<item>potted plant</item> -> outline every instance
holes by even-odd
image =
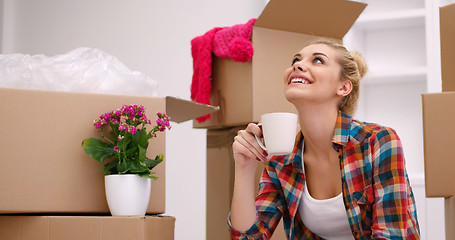
[[[105,176],[105,187],[107,200],[110,211],[113,216],[130,216],[145,215],[149,203],[151,187],[151,179],[158,179],[151,171],[153,168],[163,161],[163,154],[159,154],[153,159],[148,158],[146,154],[149,143],[149,139],[156,137],[157,132],[163,132],[167,129],[170,129],[169,117],[164,113],[157,112],[157,119],[152,127],[152,123],[146,116],[145,111],[145,107],[138,105],[124,105],[119,109],[102,114],[99,118],[95,119],[94,125],[100,134],[102,139],[90,138],[83,140],[82,145],[86,153],[97,161],[104,164],[103,169]]]

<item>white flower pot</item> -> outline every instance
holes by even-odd
[[[121,175],[105,175],[105,189],[107,202],[112,216],[144,216],[147,210],[150,198],[151,188],[151,179],[141,177],[135,174],[125,174]]]

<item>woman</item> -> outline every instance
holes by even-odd
[[[235,180],[231,211],[228,221],[233,239],[269,239],[282,217],[286,234],[289,239],[419,239],[419,229],[414,198],[408,179],[400,140],[393,129],[375,124],[365,123],[350,118],[356,108],[359,91],[359,82],[367,70],[367,65],[359,53],[347,51],[342,45],[324,40],[319,40],[304,48],[293,57],[291,65],[284,73],[285,96],[297,109],[301,130],[297,136],[293,152],[285,156],[269,156],[258,145],[253,135],[262,136],[262,129],[255,124],[249,124],[245,130],[239,131],[233,144],[235,167]],[[254,175],[259,160],[266,162],[256,198],[254,191]]]

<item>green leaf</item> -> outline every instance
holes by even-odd
[[[113,174],[117,173],[117,169],[116,168],[119,161],[118,159],[113,159],[112,161],[104,165],[103,171],[105,175]]]
[[[151,170],[152,169],[156,166],[163,161],[164,155],[162,154],[158,154],[160,155],[157,155],[155,159],[148,159],[148,158],[143,162],[146,164],[147,168]]]
[[[83,148],[86,153],[97,161],[102,162],[106,159],[116,156],[117,152],[113,150],[113,145],[104,142],[98,139],[93,138],[89,138],[84,140],[83,139],[82,146]]]
[[[136,159],[140,162],[144,162],[146,159],[146,150],[140,146],[138,146],[139,152],[138,159]]]
[[[121,161],[117,166],[117,170],[119,174],[124,174],[129,171],[132,165],[132,162],[130,161]]]
[[[131,166],[129,170],[130,173],[144,173],[149,174],[149,170],[146,166],[141,164],[142,163],[136,162],[132,162]]]
[[[131,158],[135,158],[138,153],[139,149],[138,150],[138,145],[134,145],[132,142],[127,148],[126,153],[126,155],[130,157]]]
[[[151,175],[154,173],[150,173],[151,172],[147,173],[143,173],[137,174],[141,177],[145,177],[150,178],[156,180],[158,179],[158,177]]]
[[[133,138],[133,142],[134,144],[142,147],[142,148],[147,149],[148,145],[148,138],[147,133],[145,129],[139,129],[136,134],[134,134]]]

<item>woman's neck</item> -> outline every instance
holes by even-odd
[[[325,106],[318,106],[316,107],[307,107],[298,109],[299,115],[299,119],[301,130],[304,136],[305,142],[305,153],[310,153],[316,156],[322,156],[329,153],[329,150],[333,150],[332,143],[332,139],[338,113],[337,109],[332,107]]]

